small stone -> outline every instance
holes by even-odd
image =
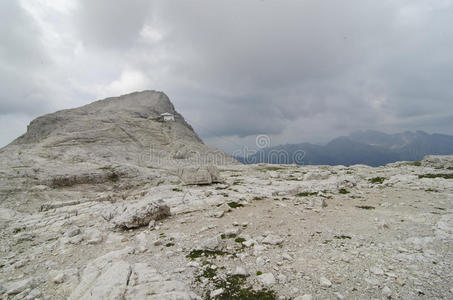
[[[250,247],[256,243],[254,240],[251,239],[243,242],[242,243],[243,245],[247,247]]]
[[[283,243],[283,239],[276,235],[270,234],[264,238],[262,242],[264,244],[277,245]]]
[[[373,278],[365,278],[365,281],[369,284],[373,286],[377,286],[379,285],[379,281],[377,279]]]
[[[335,297],[340,300],[342,300],[346,298],[341,294],[337,292],[333,294],[335,295]]]
[[[76,227],[73,227],[69,229],[66,233],[67,236],[71,238],[72,237],[79,235],[81,232],[80,228]]]
[[[306,295],[299,296],[294,299],[295,300],[312,300],[313,298],[311,294],[304,294]]]
[[[322,276],[321,278],[320,276],[319,282],[322,287],[331,287],[332,285],[332,284],[326,277]]]
[[[274,275],[271,273],[265,273],[261,275],[260,275],[257,277],[259,282],[265,287],[269,287],[273,286],[276,282]]]
[[[28,300],[34,300],[38,299],[42,296],[42,292],[41,291],[37,289],[33,289],[27,296],[25,299]]]
[[[56,284],[60,284],[63,283],[65,278],[63,277],[65,277],[64,273],[59,273],[61,274],[58,274],[54,277],[52,281]]]
[[[20,261],[16,262],[13,266],[14,266],[14,268],[18,269],[24,267],[25,265],[25,261]]]
[[[277,277],[278,282],[281,284],[285,284],[287,281],[287,277],[285,275],[281,274],[280,273]]]
[[[370,270],[370,272],[376,275],[384,275],[384,271],[379,267],[375,266],[376,267],[371,267]]]
[[[155,230],[156,221],[155,220],[151,220],[148,225],[148,229],[151,230]]]
[[[405,281],[402,279],[398,277],[397,279],[396,277],[396,282],[401,286],[405,285]]]
[[[83,241],[83,237],[79,235],[78,235],[76,236],[75,236],[69,239],[69,243],[72,244],[79,244]]]
[[[33,279],[26,279],[19,281],[12,284],[7,292],[8,295],[13,295],[18,294],[22,292],[28,288],[33,288],[37,286]]]
[[[392,291],[387,286],[384,286],[383,290],[382,288],[382,296],[386,298],[391,298],[392,294]]]
[[[193,262],[189,262],[187,265],[187,267],[190,267],[197,268],[201,265],[200,264],[194,261]]]
[[[253,255],[256,256],[258,256],[267,248],[261,245],[257,245],[255,244],[253,249],[254,249]]]
[[[259,256],[256,260],[256,264],[262,266],[266,263],[265,262],[264,258],[260,257]]]
[[[233,275],[246,276],[248,275],[248,272],[243,268],[238,266],[233,273]]]
[[[287,253],[286,253],[282,254],[283,261],[284,260],[291,261],[292,259],[292,257]]]
[[[269,171],[268,174],[269,178],[276,179],[280,178],[280,174],[278,172],[274,171]]]
[[[211,299],[217,298],[216,297],[221,295],[224,291],[224,289],[222,288],[218,288],[220,289],[217,289],[211,292],[210,295]]]
[[[210,251],[218,250],[220,246],[221,241],[219,237],[217,236],[206,240],[202,242],[201,247],[202,250],[212,250]]]
[[[237,228],[233,228],[227,229],[224,233],[224,235],[228,237],[235,236],[239,235],[239,234],[241,230],[242,229],[235,227]]]
[[[212,215],[217,218],[222,218],[224,215],[224,211],[219,211],[217,212],[216,212]]]

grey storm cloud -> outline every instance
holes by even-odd
[[[155,89],[164,91],[207,143],[231,151],[239,145],[252,145],[257,134],[270,134],[274,143],[313,141],[325,141],[335,136],[359,129],[375,129],[389,131],[423,129],[452,134],[453,91],[450,87],[453,68],[453,0],[431,1],[418,0],[386,1],[359,0],[335,1],[208,0],[180,1],[146,0],[94,1],[2,1],[0,13],[5,25],[0,30],[2,41],[0,55],[0,127],[16,117],[23,122],[45,112],[85,104],[96,99],[146,89]],[[5,145],[12,137],[5,134],[1,141]],[[16,125],[17,131],[25,129],[25,122],[21,127]]]

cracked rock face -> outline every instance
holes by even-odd
[[[208,299],[307,299],[453,299],[451,284],[453,276],[453,201],[452,156],[430,157],[417,164],[401,162],[375,168],[360,165],[348,167],[340,166],[251,165],[219,164],[214,168],[196,164],[190,157],[193,149],[206,149],[161,93],[145,92],[97,102],[79,109],[60,112],[40,118],[30,126],[28,133],[0,151],[0,299]],[[152,163],[138,163],[133,159],[149,141],[174,161],[186,161],[188,165],[162,165],[157,160]],[[175,113],[175,123],[163,123],[153,118],[164,110]],[[177,144],[181,139],[188,143],[184,146]]]
[[[116,227],[123,229],[129,229],[136,228],[144,226],[148,226],[151,221],[157,221],[165,218],[171,215],[170,212],[170,208],[165,204],[160,201],[144,203],[139,202],[128,204],[122,207],[117,208],[116,212],[116,216],[114,216],[112,221]]]

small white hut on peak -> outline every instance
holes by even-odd
[[[169,121],[175,121],[175,119],[174,114],[172,114],[167,112],[160,114],[160,119],[166,122]]]

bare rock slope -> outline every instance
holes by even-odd
[[[177,181],[178,169],[185,166],[231,164],[236,162],[226,154],[204,145],[192,128],[176,110],[167,96],[162,92],[144,91],[97,101],[79,108],[64,110],[37,118],[30,123],[26,133],[4,148],[0,149],[0,196],[3,202],[10,202],[13,206],[16,198],[25,196],[24,191],[37,193],[41,202],[45,199],[55,199],[55,195],[48,195],[47,188],[69,187],[80,188],[85,197],[93,198],[87,186],[97,185],[96,192],[103,183],[110,187],[114,183],[120,184],[123,188],[145,183],[156,185],[166,181]],[[174,116],[174,121],[163,121],[160,117],[164,112]],[[29,203],[33,207],[41,203]]]

